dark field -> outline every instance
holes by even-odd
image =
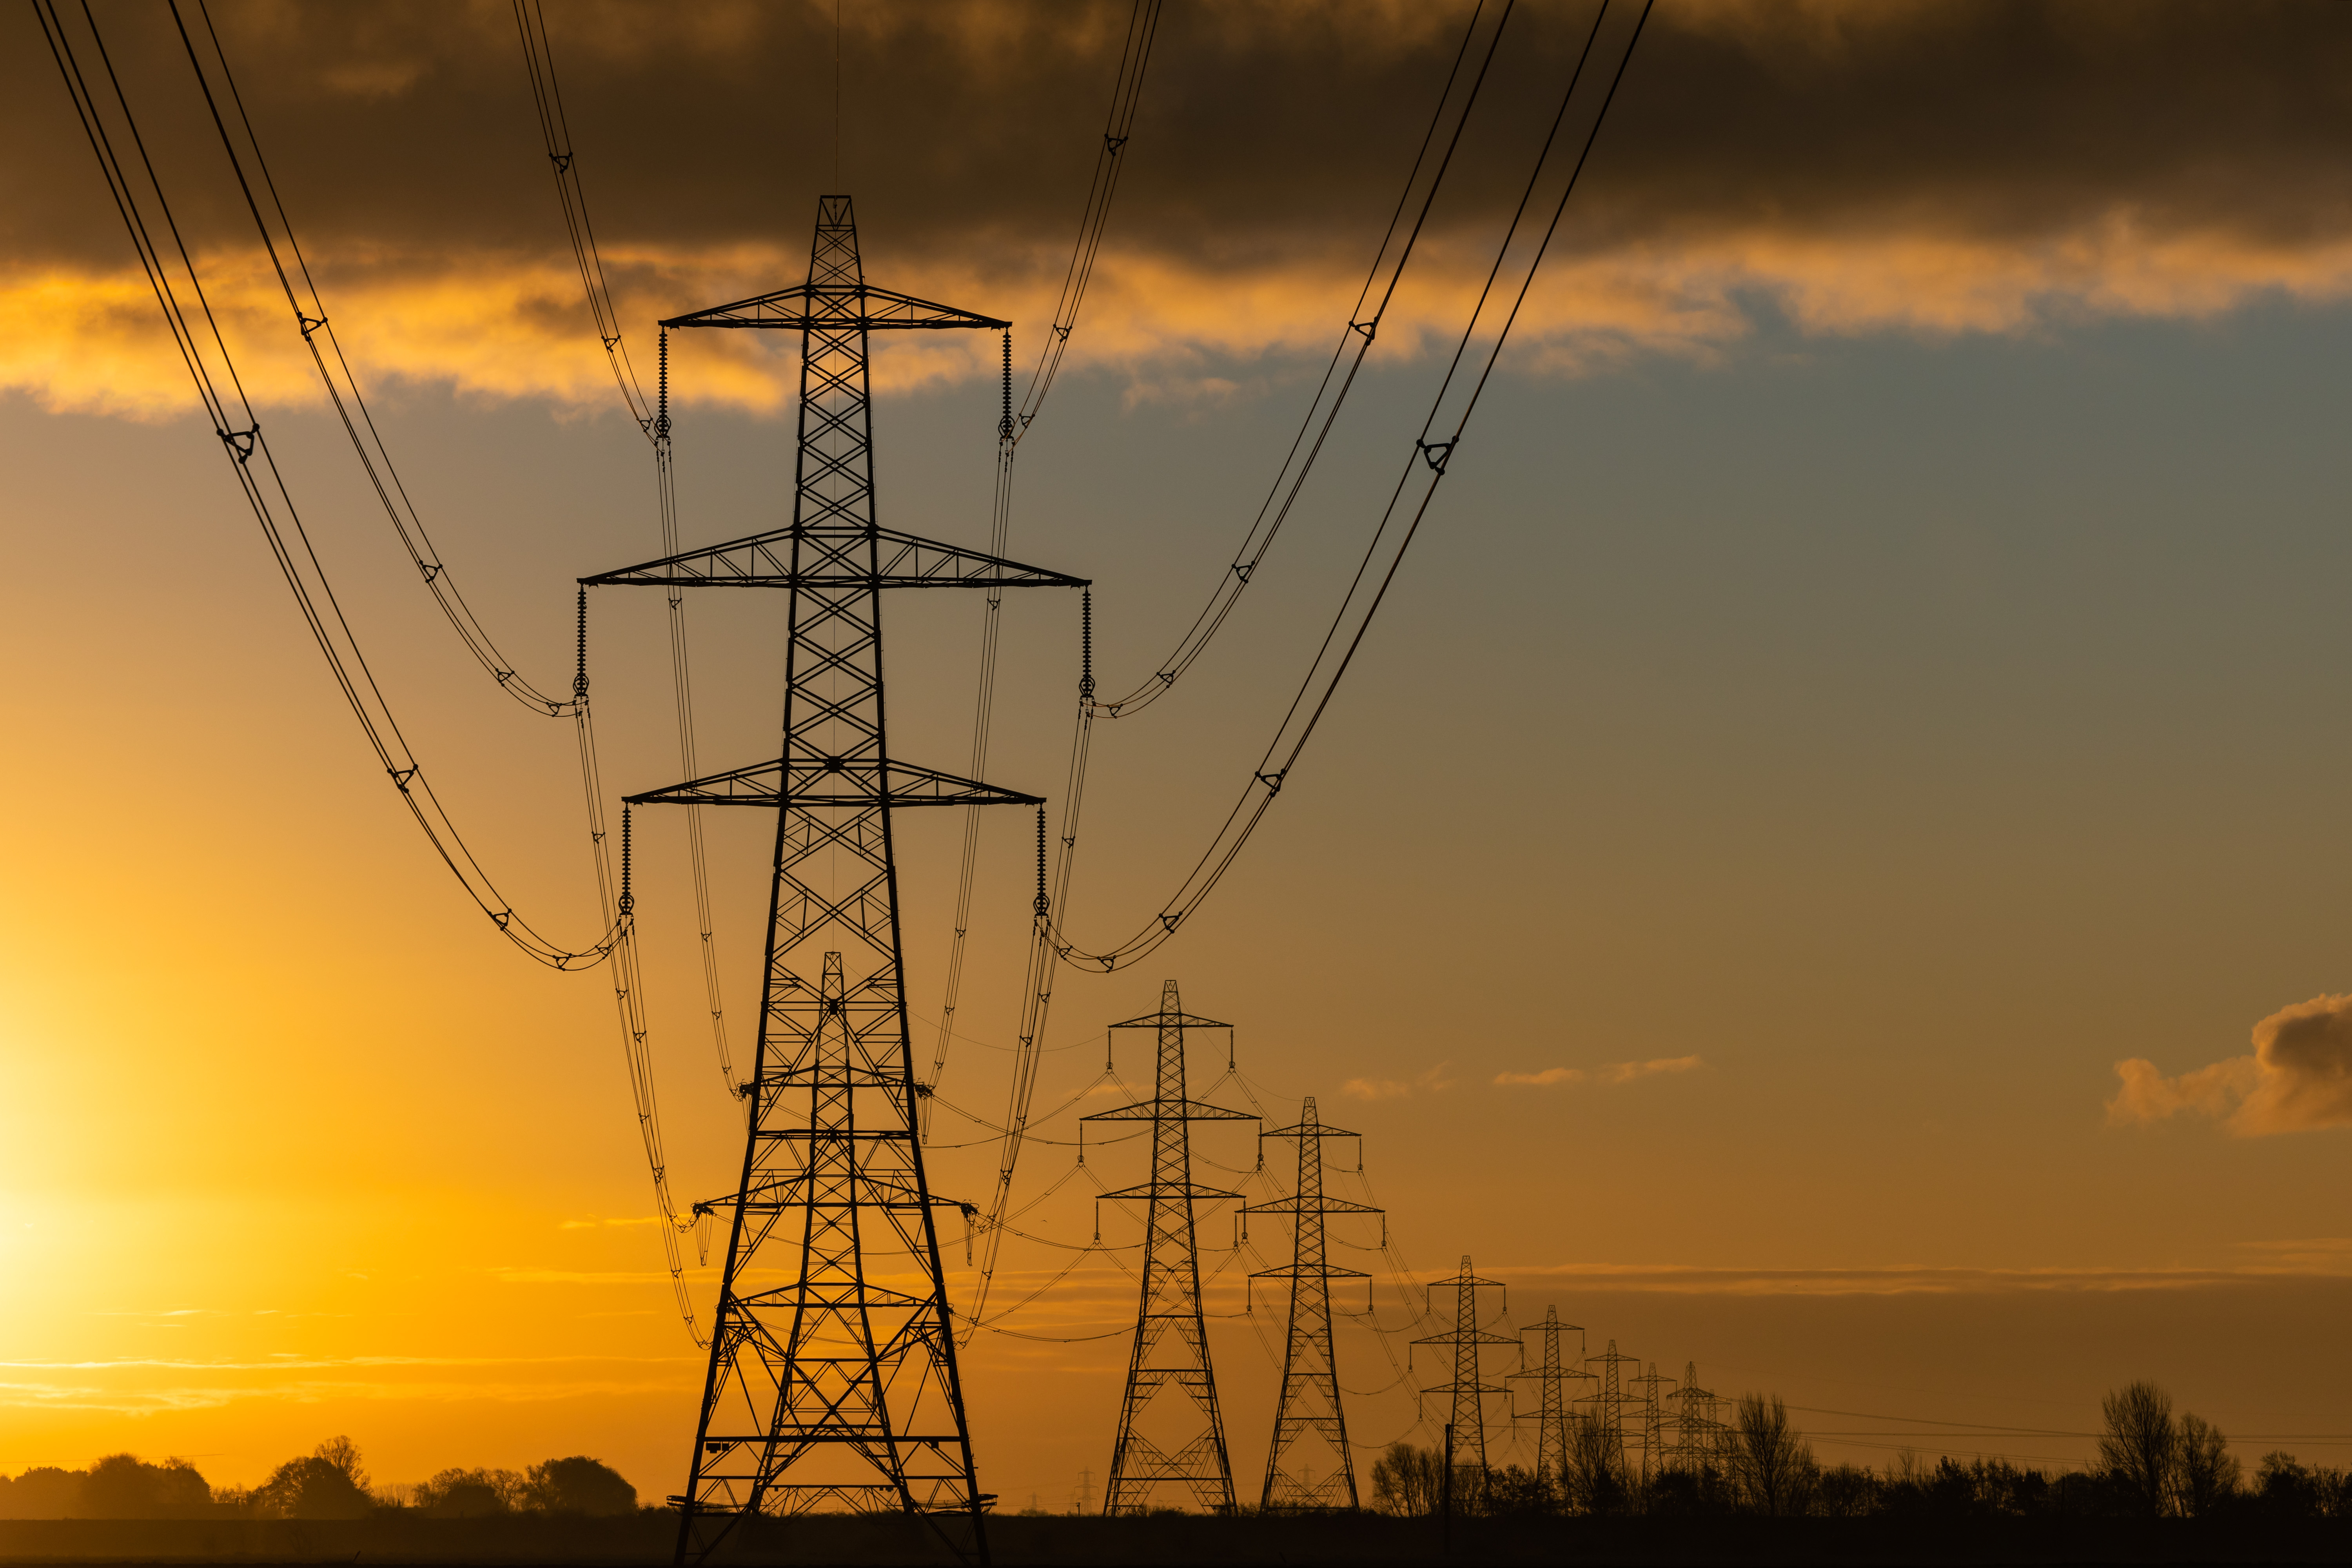
[[[1456,1525],[1449,1558],[1435,1522],[1365,1514],[1318,1519],[1215,1519],[1173,1514],[1130,1520],[1016,1515],[991,1521],[990,1540],[997,1564],[1078,1564],[1797,1563],[2338,1563],[2352,1561],[2352,1522],[2001,1521],[1937,1525],[1881,1519],[1648,1521],[1571,1519],[1471,1521]],[[672,1517],[649,1512],[634,1518],[439,1520],[393,1515],[361,1521],[0,1521],[0,1563],[667,1563],[676,1529]],[[748,1564],[947,1564],[954,1561],[924,1528],[905,1520],[824,1517],[768,1523],[740,1534],[719,1560]]]

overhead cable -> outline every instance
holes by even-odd
[[[312,546],[241,380],[87,1],[81,8],[110,97],[152,201],[154,223],[109,129],[89,74],[84,71],[54,0],[32,0],[44,34],[194,386],[271,552],[338,687],[406,808],[470,898],[508,938],[539,962],[564,970],[584,967],[608,957],[621,932],[615,924],[586,949],[568,949],[550,942],[520,918],[490,880],[438,801],[367,664]]]
[[[1433,115],[1347,325],[1277,475],[1229,571],[1180,647],[1150,681],[1115,705],[1097,704],[1092,668],[1091,592],[1083,597],[1082,658],[1076,724],[1063,799],[1061,829],[1050,888],[1041,861],[1035,920],[1023,990],[1024,1006],[997,1185],[993,1195],[976,1301],[985,1302],[1001,1239],[992,1228],[1007,1206],[1050,1009],[1056,965],[1066,951],[1052,911],[1066,910],[1075,865],[1095,717],[1108,709],[1135,711],[1172,685],[1223,624],[1266,552],[1319,455],[1402,275],[1452,160],[1513,7],[1513,0],[1503,0],[1474,75],[1465,71],[1489,11],[1486,0],[1475,5]],[[1093,250],[1082,226],[1080,246],[1086,270],[1074,257],[1072,279],[1090,275]],[[1040,399],[1052,376],[1033,383],[1032,396]],[[1062,317],[1057,314],[1055,346],[1067,338]],[[1133,54],[1138,24],[1130,23],[1129,49]],[[1407,212],[1414,214],[1410,228],[1400,234]],[[1065,302],[1072,300],[1073,285],[1065,283]],[[1098,163],[1097,186],[1105,184],[1105,168]],[[1129,79],[1123,60],[1122,90]]]
[[[1058,957],[1107,973],[1141,960],[1167,942],[1219,883],[1273,804],[1328,709],[1417,534],[1505,348],[1628,66],[1654,0],[1645,0],[1540,234],[1533,226],[1541,211],[1535,202],[1611,5],[1603,0],[1486,279],[1356,573],[1279,726],[1220,831],[1171,898],[1139,932],[1113,947],[1094,952],[1078,946],[1064,931],[1065,909],[1044,918]]]
[[[600,902],[611,930],[611,971],[639,1128],[651,1172],[673,1285],[688,1332],[702,1342],[684,1283],[677,1236],[697,1222],[679,1218],[668,1190],[654,1090],[629,887],[627,812],[624,813],[622,868],[615,887],[589,697],[585,589],[578,604],[577,663],[570,698],[562,703],[529,693],[551,713],[572,718]],[[176,0],[170,7],[234,174],[327,391],[388,515],[415,559],[418,555],[402,514],[422,540],[425,532],[364,404],[341,344],[333,344],[341,386],[318,349],[320,336],[332,342],[331,327],[205,1],[195,0],[208,42],[254,163],[314,314],[306,313],[258,199]],[[457,605],[450,618],[471,646],[495,653],[435,552],[425,580],[446,611]],[[363,441],[342,398],[345,386],[368,434]],[[523,684],[508,670],[499,679],[509,690]]]
[[[680,552],[673,467],[673,427],[668,410],[668,357],[667,331],[659,338],[656,393],[650,405],[629,357],[588,210],[541,0],[514,0],[514,9],[538,121],[569,237],[595,330],[629,414],[653,444],[663,556]],[[730,1047],[718,956],[701,808],[689,803],[684,810],[691,881],[709,1013],[719,1066],[731,1094],[740,1089]],[[682,590],[674,584],[666,591],[677,742],[683,778],[701,777],[696,742],[686,608]]]
[[[1016,412],[1013,396],[1013,342],[1009,329],[1003,339],[1002,402],[989,551],[1001,558],[1008,552],[1016,447],[1043,407],[1064,357],[1095,268],[1137,112],[1162,0],[1134,0],[1114,90],[1078,233],[1041,357]],[[927,1086],[936,1087],[945,1070],[963,973],[980,841],[982,807],[966,808],[943,1000]],[[998,653],[1002,590],[992,585],[983,603],[969,778],[985,777]]]

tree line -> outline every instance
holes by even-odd
[[[1622,1441],[1598,1415],[1580,1412],[1569,1416],[1565,1463],[1555,1475],[1511,1466],[1479,1473],[1456,1467],[1451,1506],[1462,1514],[1493,1516],[1554,1514],[1685,1517],[1736,1515],[1855,1517],[1886,1515],[1935,1519],[2051,1517],[2128,1518],[2352,1519],[2352,1476],[2340,1468],[2306,1467],[2284,1451],[2266,1454],[2249,1478],[2219,1428],[2190,1412],[2175,1414],[2171,1398],[2153,1383],[2137,1382],[2105,1395],[2096,1460],[2084,1471],[2023,1469],[2001,1458],[1926,1460],[1907,1451],[1884,1468],[1819,1462],[1778,1395],[1749,1394],[1738,1401],[1732,1420],[1714,1426],[1706,1441],[1642,1471],[1627,1462]],[[1371,1467],[1372,1507],[1380,1512],[1409,1516],[1435,1514],[1446,1502],[1445,1462],[1440,1451],[1401,1441]]]
[[[232,1518],[354,1519],[403,1510],[437,1518],[474,1518],[519,1513],[615,1516],[639,1511],[635,1488],[613,1468],[585,1455],[548,1460],[524,1470],[446,1468],[421,1484],[373,1486],[358,1448],[348,1436],[336,1436],[280,1465],[259,1486],[213,1488],[186,1459],[173,1458],[153,1464],[127,1453],[103,1457],[85,1470],[36,1466],[13,1478],[0,1476],[0,1519],[182,1519]]]

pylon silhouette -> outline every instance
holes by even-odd
[[[1139,1319],[1105,1495],[1104,1514],[1111,1516],[1141,1512],[1154,1489],[1164,1481],[1183,1484],[1202,1506],[1221,1513],[1235,1511],[1236,1499],[1202,1313],[1195,1230],[1194,1205],[1240,1197],[1239,1194],[1196,1185],[1191,1181],[1189,1124],[1194,1121],[1256,1120],[1253,1114],[1214,1107],[1187,1097],[1183,1039],[1187,1028],[1231,1026],[1181,1011],[1176,981],[1168,980],[1160,1011],[1111,1026],[1156,1029],[1158,1045],[1154,1100],[1082,1118],[1084,1121],[1150,1121],[1153,1131],[1152,1179],[1140,1185],[1102,1194],[1103,1198],[1141,1200],[1148,1204]],[[1155,1394],[1171,1385],[1191,1399],[1199,1420],[1185,1428],[1192,1435],[1171,1448],[1139,1429]]]
[[[1298,1124],[1263,1132],[1260,1136],[1296,1139],[1298,1165],[1292,1196],[1244,1207],[1244,1215],[1276,1214],[1294,1216],[1294,1258],[1290,1268],[1257,1271],[1253,1279],[1277,1278],[1290,1280],[1287,1341],[1280,1391],[1261,1505],[1265,1511],[1358,1508],[1359,1498],[1336,1369],[1329,1282],[1332,1278],[1369,1279],[1367,1273],[1328,1263],[1325,1216],[1330,1214],[1381,1214],[1377,1207],[1324,1194],[1322,1144],[1326,1139],[1360,1137],[1358,1133],[1320,1123],[1313,1097],[1304,1099]],[[1309,1467],[1294,1475],[1284,1464],[1296,1446],[1317,1437],[1329,1449],[1331,1468],[1317,1482]]]
[[[1568,1377],[1586,1375],[1579,1369],[1570,1369],[1561,1362],[1560,1333],[1569,1329],[1582,1334],[1580,1326],[1560,1322],[1556,1306],[1547,1306],[1544,1322],[1522,1332],[1536,1331],[1543,1336],[1540,1365],[1507,1375],[1506,1383],[1525,1379],[1538,1382],[1539,1400],[1537,1477],[1539,1482],[1553,1488],[1564,1483],[1568,1467],[1567,1409],[1564,1384]]]
[[[1519,1345],[1517,1339],[1479,1330],[1475,1291],[1481,1288],[1502,1289],[1499,1282],[1475,1277],[1469,1255],[1463,1256],[1458,1275],[1429,1284],[1432,1298],[1439,1285],[1452,1285],[1455,1291],[1454,1327],[1446,1333],[1418,1339],[1412,1343],[1452,1346],[1452,1380],[1423,1388],[1422,1393],[1449,1393],[1452,1443],[1444,1461],[1452,1468],[1455,1507],[1474,1507],[1484,1493],[1486,1475],[1483,1395],[1507,1392],[1503,1386],[1481,1383],[1478,1352],[1482,1345]]]
[[[628,798],[633,802],[764,807],[779,814],[758,1057],[746,1084],[748,1139],[738,1190],[707,1206],[733,1214],[687,1491],[679,1497],[678,1562],[699,1562],[745,1517],[837,1507],[924,1515],[960,1555],[986,1560],[985,1535],[933,1215],[917,1127],[917,1092],[904,1004],[892,813],[920,805],[1038,804],[1038,798],[898,762],[886,746],[879,591],[897,586],[1082,586],[1081,580],[880,528],[874,510],[867,334],[878,329],[1004,329],[1008,323],[866,285],[849,197],[821,196],[807,283],[666,321],[662,327],[797,330],[803,344],[796,480],[790,527],[583,580],[587,585],[771,586],[790,592],[782,753],[775,760]]]

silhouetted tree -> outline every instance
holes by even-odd
[[[360,1518],[373,1510],[373,1503],[366,1489],[366,1471],[361,1467],[359,1451],[347,1436],[339,1436],[320,1444],[310,1456],[282,1463],[252,1495],[253,1507],[259,1511],[302,1519]]]
[[[2137,1500],[2138,1510],[2149,1518],[2162,1516],[2171,1502],[2179,1452],[2179,1435],[2171,1418],[2171,1398],[2154,1384],[2142,1380],[2108,1394],[2102,1402],[2105,1430],[2099,1441],[2099,1462]]]
[[[185,1459],[169,1458],[161,1465],[148,1464],[126,1453],[103,1457],[93,1465],[82,1482],[79,1511],[83,1517],[121,1519],[139,1518],[200,1518],[210,1512],[211,1491],[202,1476]]]
[[[2191,1517],[2207,1517],[2238,1495],[2242,1473],[2239,1462],[2229,1454],[2226,1437],[2210,1424],[2193,1414],[2184,1412],[2175,1431],[2175,1490],[2179,1510]]]
[[[1444,1485],[1442,1458],[1433,1449],[1423,1449],[1405,1441],[1391,1445],[1373,1465],[1371,1472],[1373,1504],[1377,1511],[1405,1516],[1421,1516],[1437,1512]]]
[[[528,1480],[514,1470],[451,1468],[439,1472],[415,1489],[411,1506],[435,1518],[474,1518],[505,1514],[525,1506]]]
[[[1594,1515],[1613,1515],[1628,1511],[1632,1501],[1631,1488],[1624,1469],[1622,1443],[1611,1441],[1613,1436],[1596,1414],[1580,1411],[1568,1414],[1566,1432],[1566,1473],[1562,1479],[1565,1505],[1572,1511]]]
[[[525,1506],[542,1512],[612,1516],[634,1514],[637,1508],[635,1489],[618,1472],[593,1458],[578,1456],[552,1460],[530,1467],[524,1489]]]
[[[1782,1399],[1751,1393],[1740,1398],[1734,1425],[1738,1483],[1753,1506],[1772,1516],[1802,1511],[1808,1483],[1815,1468],[1811,1452],[1790,1424]]]

